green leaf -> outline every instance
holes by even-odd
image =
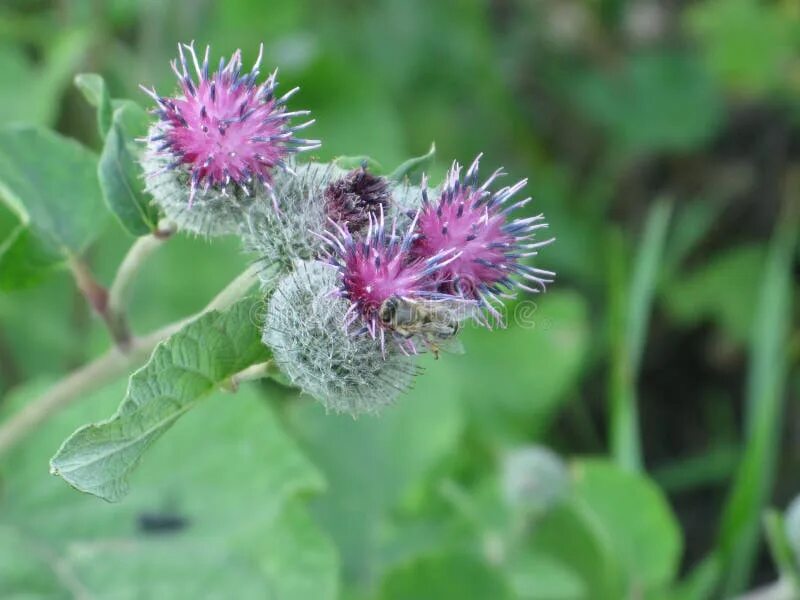
[[[54,250],[67,253],[78,253],[89,244],[100,231],[105,213],[96,173],[96,156],[76,142],[47,130],[28,127],[8,127],[0,131],[0,200],[10,207],[24,225],[29,225],[32,231]]]
[[[416,157],[411,158],[400,165],[387,177],[397,182],[401,182],[417,172],[423,172],[432,164],[435,157],[436,149],[435,143],[432,143],[429,150],[426,154]]]
[[[351,170],[360,168],[366,164],[367,168],[375,174],[379,174],[383,172],[383,168],[380,163],[368,156],[339,156],[332,161],[335,166],[344,170]]]
[[[589,596],[586,584],[574,570],[569,568],[560,561],[539,553],[527,551],[512,560],[508,568],[508,575],[509,581],[515,593],[514,597],[526,600],[579,600]],[[576,547],[575,552],[579,551]]]
[[[622,597],[623,574],[601,525],[595,522],[593,514],[570,501],[554,508],[543,519],[536,523],[526,552],[536,557],[537,565],[542,558],[561,565],[580,580],[579,587],[592,593],[576,597],[582,600],[617,600]]]
[[[686,14],[688,27],[695,35],[700,43],[702,54],[709,68],[724,82],[738,90],[751,94],[767,92],[793,85],[792,68],[796,68],[797,53],[800,46],[798,19],[789,4],[766,3],[755,0],[706,0],[691,6]]]
[[[75,84],[90,104],[97,109],[97,120],[98,130],[102,139],[106,137],[111,127],[112,117],[112,109],[111,100],[104,79],[100,75],[93,73],[83,73],[75,76],[74,80]]]
[[[0,244],[0,290],[12,290],[32,286],[39,282],[63,262],[63,258],[42,244],[31,231],[28,227],[19,224],[9,237]]]
[[[136,158],[137,153],[133,139],[146,134],[148,121],[146,112],[133,102],[123,102],[115,109],[98,165],[98,178],[105,202],[124,228],[133,235],[146,235],[157,228],[158,212],[145,191],[142,170]]]
[[[696,325],[705,320],[711,321],[736,343],[745,344],[750,335],[759,288],[755,285],[741,285],[741,281],[757,281],[763,271],[765,250],[762,246],[750,244],[733,247],[709,258],[704,264],[687,273],[677,271],[664,290],[665,305],[673,318],[687,325]]]
[[[229,596],[232,589],[242,599],[333,600],[336,596],[338,566],[333,546],[312,521],[305,506],[307,495],[323,490],[323,478],[281,428],[280,421],[253,385],[243,385],[236,394],[216,393],[179,422],[171,432],[169,442],[153,447],[151,457],[135,474],[136,485],[124,503],[106,504],[72,490],[43,471],[54,438],[65,436],[77,422],[88,420],[111,409],[125,388],[121,381],[84,399],[49,421],[0,463],[4,494],[0,500],[0,595],[5,598],[34,592],[72,598],[77,590],[91,598],[168,598],[176,600]],[[52,577],[54,571],[67,577]]]
[[[63,93],[74,71],[83,59],[91,41],[87,31],[70,28],[64,33],[52,35],[52,26],[46,43],[42,49],[42,60],[37,63],[29,58],[22,45],[7,45],[0,42],[0,123],[30,123],[40,125],[53,125],[57,117]],[[0,19],[6,20],[9,15],[3,14]]]
[[[511,593],[504,580],[485,563],[470,555],[453,554],[423,557],[390,572],[383,582],[378,596],[379,600],[502,600],[511,598]]]
[[[458,359],[461,367],[458,377],[463,381],[463,393],[475,415],[476,425],[484,430],[493,429],[503,432],[513,431],[518,425],[528,437],[544,430],[555,412],[568,397],[568,393],[579,377],[589,345],[589,321],[587,304],[578,294],[555,290],[540,297],[526,298],[510,304],[507,316],[508,328],[490,331],[483,328],[470,328],[462,335],[467,354]]]
[[[655,591],[670,583],[677,574],[680,560],[682,545],[679,526],[665,498],[656,485],[647,479],[625,471],[601,460],[586,460],[574,464],[574,503],[583,513],[591,515],[591,519],[602,531],[604,537],[613,550],[613,555],[627,574],[628,590]]]
[[[144,452],[180,417],[233,375],[253,364],[267,359],[269,355],[251,318],[252,301],[247,299],[237,303],[223,314],[214,310],[191,323],[157,347],[148,363],[131,376],[128,391],[116,414],[106,421],[81,427],[66,440],[51,461],[51,471],[77,489],[110,501],[120,500],[128,491],[128,476],[138,464]]]
[[[689,54],[652,52],[628,56],[619,70],[608,72],[592,71],[581,79],[572,95],[585,114],[604,130],[605,134],[622,149],[630,154],[655,151],[681,151],[692,148],[708,140],[721,124],[724,111],[722,100],[711,77],[700,62]]]
[[[531,538],[525,550],[530,562],[539,562],[542,556],[556,561],[561,568],[579,577],[586,594],[566,597],[596,600],[616,600],[620,598],[647,597],[664,590],[677,574],[681,552],[680,530],[665,498],[654,484],[646,478],[603,460],[580,460],[572,464],[572,491],[565,501],[548,512],[534,525]],[[575,587],[567,576],[561,589],[565,592]]]
[[[355,420],[350,416],[327,414],[317,402],[293,406],[291,422],[315,462],[323,471],[330,485],[329,491],[314,502],[313,508],[318,520],[334,538],[341,552],[345,579],[349,584],[371,585],[389,560],[390,547],[398,541],[399,533],[392,526],[392,511],[419,490],[422,478],[455,449],[463,424],[458,398],[459,392],[458,378],[453,370],[456,357],[444,356],[422,376],[413,390],[401,397],[379,417],[366,417]]]

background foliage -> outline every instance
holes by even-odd
[[[204,398],[146,458],[131,480],[132,494],[114,506],[80,494],[47,473],[47,461],[69,431],[111,414],[125,393],[124,377],[58,413],[0,459],[0,598],[364,598],[688,599],[732,597],[754,586],[796,598],[800,529],[784,531],[782,512],[800,490],[798,409],[800,342],[796,307],[800,126],[800,7],[790,0],[593,0],[195,0],[4,0],[0,9],[0,422],[52,382],[109,347],[108,334],[77,290],[64,261],[82,253],[101,282],[108,283],[134,237],[153,225],[152,207],[134,193],[120,223],[103,203],[130,168],[126,138],[142,130],[142,115],[132,103],[104,104],[101,80],[74,75],[102,73],[110,95],[148,105],[138,83],[169,91],[175,83],[168,67],[178,41],[196,40],[223,55],[241,46],[248,62],[264,40],[267,64],[280,66],[284,89],[301,84],[300,103],[319,120],[312,133],[324,142],[318,158],[367,154],[389,169],[437,144],[432,179],[440,178],[452,158],[465,162],[482,150],[487,164],[530,179],[536,210],[545,212],[558,241],[541,254],[541,264],[560,273],[552,291],[519,308],[507,331],[466,331],[467,354],[430,363],[413,392],[379,418],[338,417],[270,380]],[[234,241],[207,242],[176,236],[154,255],[134,287],[130,325],[143,333],[197,311],[249,262]],[[562,458],[537,450],[520,470],[510,458],[529,446],[547,446]]]

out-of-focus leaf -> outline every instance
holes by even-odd
[[[90,243],[101,229],[105,213],[96,175],[96,156],[76,142],[46,130],[28,127],[8,127],[0,131],[0,200],[6,203],[24,225],[29,225],[32,231],[54,250],[70,253],[78,253]]]
[[[188,599],[226,597],[235,589],[237,598],[247,599],[332,600],[337,596],[337,560],[331,544],[312,522],[300,497],[323,489],[322,478],[281,429],[279,421],[251,386],[244,386],[234,395],[217,394],[175,425],[169,444],[160,444],[135,476],[137,485],[123,504],[105,504],[77,493],[42,471],[54,439],[65,436],[77,423],[94,418],[112,408],[124,387],[121,382],[97,393],[49,421],[0,464],[4,487],[0,505],[0,574],[14,574],[0,579],[2,597],[19,597],[26,593],[52,593],[53,597],[142,598]],[[26,398],[18,397],[15,406]]]
[[[378,598],[382,600],[502,600],[512,598],[511,591],[503,579],[485,563],[473,556],[452,554],[419,558],[411,563],[392,570],[383,581]]]
[[[0,45],[0,123],[22,122],[43,125],[51,125],[55,121],[62,93],[86,52],[90,40],[86,30],[75,30],[68,33],[51,37],[42,58],[41,64],[33,64],[17,46]]]
[[[401,397],[379,417],[365,417],[355,420],[349,416],[326,414],[318,403],[298,405],[293,412],[291,421],[315,462],[323,471],[330,484],[328,492],[316,500],[312,506],[320,522],[332,536],[340,549],[346,581],[357,586],[370,586],[379,577],[392,542],[391,511],[416,490],[424,476],[453,451],[463,424],[458,398],[460,385],[452,370],[460,357],[443,357],[420,378],[412,391]]]
[[[767,3],[756,0],[705,0],[691,6],[687,14],[688,25],[698,39],[704,52],[706,62],[716,75],[736,89],[748,93],[758,93],[783,88],[792,81],[790,74],[798,65],[798,50],[800,46],[800,17],[796,11],[790,8],[790,3]]]
[[[44,245],[33,235],[28,227],[19,225],[11,235],[0,244],[0,290],[10,290],[22,288],[34,285],[43,279],[46,275],[63,262],[63,257],[54,252]]]
[[[540,297],[526,298],[510,305],[507,317],[508,328],[490,331],[477,328],[465,331],[463,336],[467,354],[459,359],[459,376],[463,384],[463,393],[476,413],[476,424],[489,427],[499,419],[525,417],[525,431],[531,436],[531,429],[543,431],[554,412],[566,398],[567,393],[574,384],[582,366],[589,342],[588,310],[585,301],[574,292],[552,291]]]
[[[543,557],[562,565],[580,579],[580,587],[587,592],[577,597],[581,600],[616,600],[622,596],[623,578],[621,567],[616,561],[602,527],[594,522],[592,512],[586,512],[569,502],[555,508],[536,524],[527,551],[538,558]]]
[[[98,177],[105,201],[109,208],[126,230],[133,235],[146,235],[157,228],[158,212],[145,191],[141,167],[136,159],[137,151],[133,144],[133,139],[146,134],[148,120],[146,112],[133,102],[124,102],[114,110],[113,117],[98,164]]]
[[[387,177],[392,180],[400,182],[410,177],[417,172],[425,172],[433,162],[436,152],[436,148],[435,143],[432,143],[429,150],[426,154],[416,157],[411,158],[400,165]]]
[[[765,252],[763,247],[756,245],[741,245],[711,258],[698,268],[688,273],[675,271],[671,280],[663,288],[663,298],[666,308],[674,318],[688,325],[694,325],[704,319],[713,321],[737,342],[745,343],[751,332],[758,291],[757,284],[763,271]]]
[[[105,138],[111,128],[112,114],[112,109],[111,100],[104,79],[100,75],[93,73],[84,73],[76,75],[74,80],[76,85],[90,104],[97,109],[97,122],[98,128],[101,138]]]
[[[670,583],[677,574],[682,548],[680,529],[667,501],[656,485],[646,478],[634,475],[602,461],[585,460],[574,464],[574,498],[581,510],[590,511],[594,522],[602,527],[606,538],[614,550],[614,555],[627,573],[629,590],[654,591]]]
[[[638,595],[646,597],[665,588],[677,574],[681,551],[680,529],[665,499],[656,486],[646,478],[604,461],[596,460],[582,460],[574,463],[572,496],[546,515],[534,528],[530,551],[551,557],[582,578],[587,595],[578,597],[588,600],[611,600]]]
[[[620,70],[612,73],[594,73],[584,76],[573,93],[574,100],[588,117],[599,125],[608,136],[628,152],[679,151],[692,148],[709,139],[716,131],[722,120],[723,104],[712,79],[699,62],[684,54],[653,54],[636,55],[629,57]]]
[[[213,311],[194,321],[157,347],[148,363],[131,376],[128,391],[116,414],[107,421],[82,427],[69,437],[51,460],[51,470],[77,489],[110,501],[120,500],[128,492],[128,476],[138,464],[145,451],[178,419],[228,378],[249,366],[270,357],[268,351],[261,342],[259,332],[251,320],[252,301],[244,299],[223,313]]]
[[[586,584],[575,571],[549,556],[527,551],[513,561],[508,570],[508,578],[516,598],[523,600],[581,600],[590,596]]]

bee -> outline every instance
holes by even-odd
[[[382,324],[388,329],[406,340],[418,335],[438,360],[440,350],[449,345],[455,352],[459,350],[454,339],[461,328],[461,321],[465,317],[463,304],[441,300],[413,300],[393,295],[384,301],[379,308],[378,316]]]

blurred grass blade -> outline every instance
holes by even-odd
[[[744,456],[737,473],[723,512],[718,544],[724,567],[724,596],[728,597],[742,590],[749,581],[758,545],[759,519],[763,508],[772,490],[777,449],[780,438],[784,390],[787,374],[787,355],[788,333],[791,329],[791,303],[793,279],[792,260],[797,238],[798,215],[795,203],[790,201],[773,237],[762,280],[750,348],[750,359],[746,397],[745,445]]]
[[[639,470],[642,466],[636,386],[637,377],[645,344],[653,297],[658,280],[672,211],[672,203],[665,201],[659,201],[653,205],[647,219],[641,244],[636,257],[630,287],[626,284],[625,271],[625,249],[620,236],[614,236],[609,243],[611,258],[609,282],[611,320],[612,360],[610,387],[611,446],[613,455],[618,464],[625,468]],[[627,298],[622,294],[628,288]]]
[[[765,512],[763,520],[765,532],[771,555],[780,575],[781,579],[790,585],[795,597],[800,597],[800,566],[796,560],[795,555],[787,535],[786,525],[783,515],[775,509],[770,509]]]

